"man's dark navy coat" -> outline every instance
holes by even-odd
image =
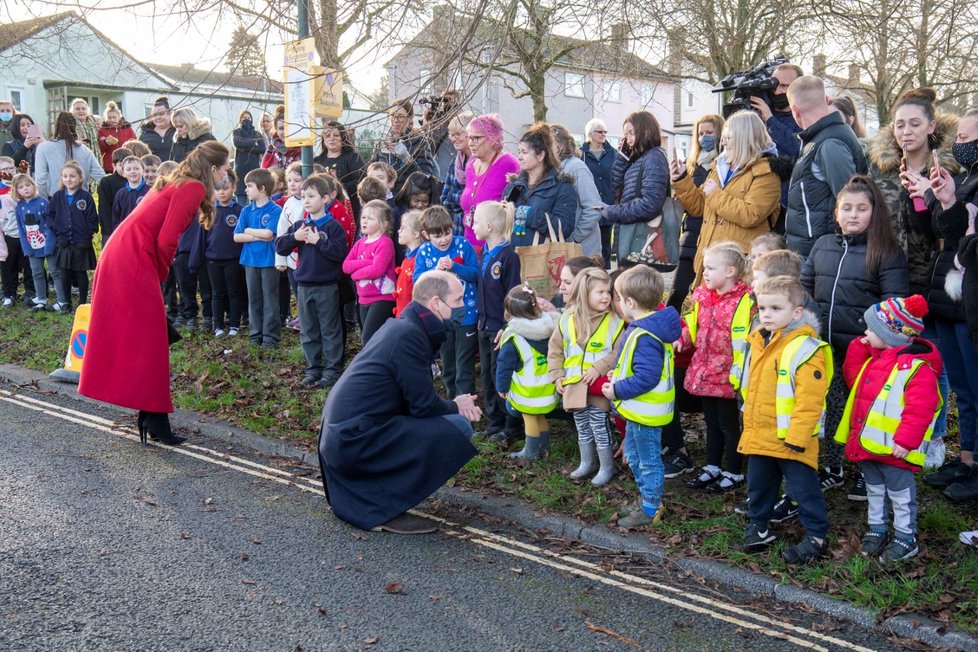
[[[442,416],[459,413],[456,403],[441,398],[434,389],[430,366],[446,334],[442,321],[423,306],[412,301],[396,320],[389,320],[356,357],[330,392],[324,409],[319,444],[319,453],[327,497],[337,517],[363,529],[375,527],[417,505],[442,485],[476,454],[476,449],[462,432]]]

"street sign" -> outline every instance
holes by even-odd
[[[314,104],[314,111],[317,117],[337,120],[343,113],[343,74],[332,69],[313,65],[312,70],[315,76],[314,85],[315,89]]]
[[[312,146],[316,144],[315,119],[316,76],[313,71],[318,65],[319,60],[314,39],[307,38],[285,43],[283,63],[285,86],[285,111],[286,133],[284,140],[287,148]]]

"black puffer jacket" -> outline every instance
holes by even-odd
[[[680,238],[680,260],[687,260],[692,261],[695,257],[697,247],[697,243],[702,226],[703,219],[702,216],[694,216],[685,212]],[[706,179],[710,169],[701,165],[697,165],[694,169],[691,176],[694,184],[697,188],[702,186]]]
[[[961,239],[958,252],[960,262],[964,265],[965,269],[962,290],[962,304],[972,308],[966,312],[966,319],[970,340],[978,351],[978,309],[974,309],[978,304],[978,235],[970,235]]]
[[[937,239],[936,252],[931,260],[930,273],[930,289],[927,296],[930,315],[936,318],[956,322],[965,322],[964,304],[955,301],[946,293],[945,282],[948,274],[954,267],[954,259],[968,226],[968,212],[965,205],[969,203],[975,203],[978,195],[978,164],[974,164],[966,173],[955,176],[956,202],[946,210],[935,200],[931,205],[932,226]]]
[[[801,277],[802,284],[815,302],[822,328],[822,337],[832,345],[836,356],[843,356],[852,340],[863,335],[866,329],[863,313],[873,304],[890,297],[906,297],[909,293],[907,259],[902,250],[884,261],[874,273],[866,270],[867,238],[866,233],[847,237],[836,233],[823,236],[817,240],[805,262]]]

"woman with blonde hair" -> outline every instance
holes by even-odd
[[[222,144],[211,140],[193,149],[171,174],[159,176],[152,190],[120,225],[107,242],[95,271],[88,339],[86,345],[86,364],[80,378],[79,393],[94,399],[140,411],[137,423],[143,442],[148,434],[167,445],[177,445],[185,441],[171,432],[168,414],[174,410],[170,393],[169,330],[160,285],[167,277],[180,236],[198,215],[203,228],[209,229],[213,223],[215,185],[226,182],[230,151]]]
[[[70,105],[70,111],[75,118],[76,122],[76,131],[78,138],[90,149],[97,159],[101,160],[101,153],[98,142],[100,126],[91,112],[90,106],[86,100],[82,98],[74,98]]]
[[[720,138],[725,122],[720,115],[708,114],[700,117],[694,122],[692,132],[694,136],[690,152],[686,161],[687,172],[692,178],[693,184],[698,188],[703,185],[713,163],[720,154]],[[672,290],[667,303],[681,313],[683,304],[689,293],[690,286],[696,276],[693,264],[697,249],[697,244],[703,221],[702,215],[687,212],[683,218],[680,240],[680,255]]]
[[[181,163],[200,143],[216,140],[211,131],[211,123],[209,119],[200,116],[190,107],[181,107],[173,111],[171,115],[171,121],[175,131],[170,157],[173,162]]]
[[[687,212],[704,216],[694,261],[695,279],[693,285],[698,286],[701,282],[703,270],[703,251],[713,243],[732,240],[746,250],[755,237],[772,230],[780,211],[780,179],[770,165],[776,149],[761,119],[753,111],[742,111],[732,115],[724,125],[721,140],[723,152],[713,163],[705,181],[701,187],[696,187],[688,171],[673,160],[671,164],[671,173],[676,198]]]
[[[455,149],[456,155],[446,171],[440,199],[442,205],[453,215],[453,235],[465,235],[464,212],[460,204],[461,197],[465,187],[465,171],[472,154],[466,129],[475,116],[470,112],[462,112],[450,119],[447,128],[447,137]]]

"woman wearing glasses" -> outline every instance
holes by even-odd
[[[406,180],[413,172],[421,172],[427,175],[434,175],[434,165],[431,142],[421,131],[413,127],[414,106],[409,99],[396,99],[388,111],[389,121],[389,133],[377,142],[371,162],[382,162],[391,165],[397,173],[397,179],[393,191],[396,196]]]
[[[592,174],[594,182],[603,204],[610,205],[614,203],[614,194],[612,184],[612,168],[618,151],[607,141],[607,127],[602,120],[596,118],[591,120],[586,124],[585,131],[586,142],[583,148],[583,160]],[[610,268],[612,234],[615,225],[603,217],[599,221],[601,236],[601,252],[606,270]]]
[[[475,207],[484,201],[500,201],[508,182],[508,174],[517,175],[521,169],[519,160],[513,155],[503,150],[505,132],[501,119],[495,113],[474,117],[467,126],[467,139],[471,155],[465,171],[465,186],[458,201],[464,216],[465,236],[480,253],[485,243],[476,237],[472,227]]]

